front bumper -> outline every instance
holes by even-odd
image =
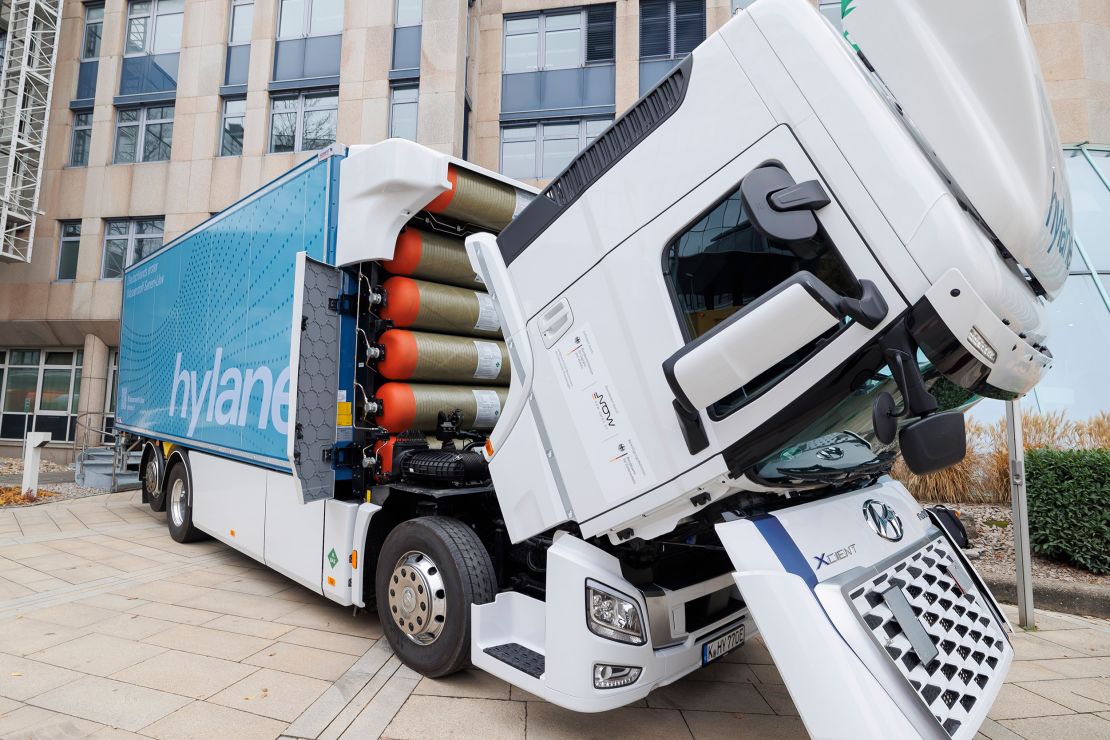
[[[746,640],[757,634],[756,626],[738,600],[709,619],[686,621],[686,605],[723,590],[738,591],[729,573],[674,591],[652,591],[646,596],[623,577],[617,559],[579,539],[564,534],[548,549],[546,601],[515,593],[500,593],[493,603],[472,606],[471,660],[475,665],[554,704],[580,712],[602,712],[642,699],[653,689],[673,682],[702,667],[702,646],[743,626]],[[585,620],[585,582],[595,581],[638,604],[647,632],[645,645],[633,645],[605,639],[589,631]],[[620,688],[595,689],[592,676],[596,664],[641,668],[641,674],[634,683]]]

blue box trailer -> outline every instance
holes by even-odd
[[[296,367],[291,355],[293,311],[300,307],[294,290],[299,254],[318,262],[334,264],[339,168],[344,152],[337,146],[302,164],[166,245],[127,270],[124,281],[116,427],[131,433],[173,442],[286,472],[293,471],[288,445],[291,373]]]

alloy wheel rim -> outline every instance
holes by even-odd
[[[179,527],[183,525],[184,519],[185,493],[185,485],[182,479],[178,478],[173,481],[170,493],[170,512],[174,525]]]
[[[446,615],[446,593],[442,575],[437,565],[424,553],[417,551],[409,551],[399,558],[389,579],[388,605],[391,617],[402,633],[411,641],[420,645],[428,645],[434,642],[442,632]]]

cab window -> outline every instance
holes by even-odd
[[[827,235],[820,228],[816,237],[800,245],[787,246],[769,241],[754,228],[746,214],[738,187],[673,240],[665,249],[663,264],[673,294],[681,325],[688,342],[704,334],[799,271],[809,271],[842,296],[860,297],[860,287]],[[842,325],[799,350],[710,408],[711,417],[720,418],[734,411],[760,392],[774,385],[815,352],[846,324]]]

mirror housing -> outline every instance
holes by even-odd
[[[900,449],[907,466],[915,475],[925,475],[939,471],[961,461],[966,453],[966,439],[964,413],[957,411],[950,411],[927,416],[904,426],[899,433]]]
[[[839,308],[840,297],[812,274],[803,271],[780,284],[776,289],[753,301],[705,334],[680,349],[663,363],[663,370],[676,399],[676,408],[691,414],[696,414],[752,381],[761,374],[839,324],[842,314]]]

